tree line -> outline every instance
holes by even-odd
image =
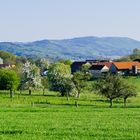
[[[126,102],[129,97],[136,96],[136,91],[134,85],[132,85],[128,83],[119,75],[113,75],[109,74],[105,76],[104,77],[93,81],[92,77],[93,77],[88,71],[89,66],[85,64],[86,65],[83,65],[80,71],[76,72],[72,75],[71,72],[70,66],[72,61],[68,60],[61,60],[51,63],[50,63],[45,59],[39,59],[32,61],[34,60],[31,61],[25,58],[18,58],[14,57],[18,63],[15,68],[8,69],[6,68],[0,69],[0,90],[9,90],[10,92],[10,97],[12,98],[15,90],[19,90],[21,92],[24,90],[28,90],[30,95],[32,94],[32,90],[35,89],[41,89],[44,96],[45,92],[45,89],[47,89],[60,92],[61,96],[66,96],[67,100],[69,100],[70,96],[74,96],[78,98],[80,98],[80,96],[81,92],[85,89],[87,89],[91,92],[95,93],[99,95],[103,96],[108,99],[110,103],[110,107],[112,107],[113,100],[117,98],[123,98],[124,102],[124,106],[126,106]],[[93,82],[89,89],[88,89],[89,85],[89,82]]]

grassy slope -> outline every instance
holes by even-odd
[[[7,94],[3,90],[0,95],[0,139],[7,139],[21,140],[32,139],[43,140],[50,139],[54,140],[61,139],[79,139],[86,140],[91,139],[104,140],[110,140],[114,139],[118,140],[123,140],[140,139],[140,127],[139,122],[140,116],[140,112],[138,107],[140,106],[140,93],[135,99],[135,97],[128,100],[128,108],[122,108],[123,105],[122,100],[115,100],[112,109],[108,108],[108,102],[103,99],[105,98],[99,97],[92,93],[83,93],[81,97],[77,102],[81,105],[77,108],[74,106],[75,98],[70,98],[70,101],[67,101],[65,97],[58,97],[57,94],[59,93],[50,92],[46,92],[46,96],[42,96],[40,91],[33,92],[33,96],[28,96],[26,91],[21,96],[17,93],[13,99],[13,100],[9,99],[9,94]],[[129,78],[128,81],[136,85],[139,92],[140,90],[140,78]]]

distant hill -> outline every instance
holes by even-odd
[[[90,59],[100,57],[113,57],[127,55],[131,53],[134,48],[139,48],[140,50],[140,41],[124,37],[81,37],[77,38],[60,40],[43,40],[31,42],[24,43],[20,42],[0,42],[0,50],[2,50],[7,51],[20,56],[37,57],[35,56],[42,57],[49,57],[57,59],[63,58],[64,59]]]

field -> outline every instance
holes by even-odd
[[[82,93],[81,97],[78,100],[72,96],[68,102],[65,97],[59,97],[59,93],[47,91],[44,97],[40,91],[34,91],[33,95],[29,96],[26,90],[21,94],[17,91],[13,99],[10,99],[9,96],[8,91],[1,91],[0,94],[0,139],[3,140],[47,140],[45,139],[52,140],[89,140],[115,140],[140,140],[140,109],[139,111],[140,104],[140,93],[137,97],[129,98],[127,104],[127,108],[123,108],[123,101],[120,99],[115,100],[113,103],[113,108],[108,108],[109,104],[103,97],[98,96],[93,93]],[[125,79],[132,83],[136,85],[138,93],[140,90],[140,78],[129,78]],[[77,108],[75,105],[75,101],[77,101],[79,105]]]

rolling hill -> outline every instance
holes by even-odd
[[[134,48],[139,48],[140,50],[140,41],[125,37],[81,37],[77,38],[59,40],[43,40],[31,42],[0,42],[0,50],[2,50],[7,51],[20,56],[34,57],[38,56],[39,57],[50,57],[56,59],[61,59],[59,58],[68,59],[91,59],[99,57],[114,57],[126,55],[130,54]]]

